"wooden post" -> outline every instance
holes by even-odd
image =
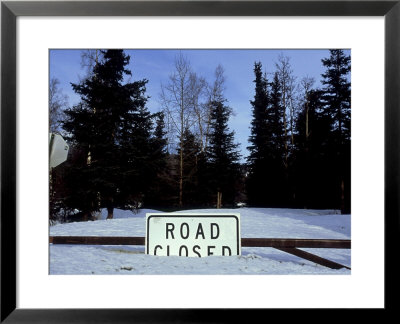
[[[351,268],[318,256],[302,250],[300,250],[296,248],[275,248],[277,249],[294,255],[299,257],[324,266],[333,269],[338,269],[345,268],[351,270]]]

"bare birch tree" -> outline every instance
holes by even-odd
[[[206,144],[207,132],[208,108],[202,99],[204,99],[206,95],[207,84],[205,79],[199,76],[195,73],[191,72],[189,77],[190,89],[190,104],[192,107],[195,120],[194,129],[193,133],[197,135],[200,143],[200,151],[203,152]]]
[[[276,67],[278,75],[281,91],[281,102],[283,111],[282,111],[284,127],[284,151],[285,149],[284,163],[286,170],[288,167],[288,160],[290,152],[290,146],[294,146],[294,133],[295,111],[295,79],[292,68],[290,62],[290,58],[280,55],[276,64]]]
[[[82,79],[86,79],[93,75],[95,65],[98,64],[101,59],[102,59],[103,55],[100,49],[90,49],[86,50],[81,51],[81,68],[85,70],[85,74]]]
[[[312,88],[314,84],[315,80],[314,78],[307,76],[301,79],[300,85],[302,93],[302,97],[301,100],[303,103],[305,111],[305,137],[306,143],[308,140],[310,135],[309,116],[309,95]]]
[[[49,128],[50,132],[55,133],[60,132],[60,125],[63,118],[63,110],[67,107],[68,103],[68,96],[62,93],[62,90],[59,88],[60,82],[57,78],[51,78],[49,86]]]
[[[203,121],[205,126],[204,140],[204,144],[203,146],[204,150],[206,149],[208,144],[210,127],[211,121],[211,113],[213,105],[212,103],[222,101],[224,100],[223,93],[225,89],[225,81],[224,70],[222,65],[218,65],[214,73],[214,78],[215,78],[213,83],[208,85],[207,90],[207,96],[208,96],[204,111],[204,117]]]
[[[175,59],[175,71],[170,75],[168,84],[161,84],[161,90],[160,99],[164,112],[167,117],[167,126],[169,133],[169,143],[175,135],[178,139],[177,146],[179,150],[179,206],[183,206],[183,193],[184,171],[184,151],[184,135],[185,131],[192,128],[196,121],[193,109],[193,73],[191,70],[190,62],[180,53]]]

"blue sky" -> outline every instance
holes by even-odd
[[[255,61],[260,61],[271,80],[271,75],[275,70],[275,65],[280,55],[289,57],[293,72],[298,81],[307,76],[315,78],[315,87],[320,86],[321,75],[325,70],[320,59],[329,57],[329,50],[263,50],[257,49],[253,50],[225,49],[210,50],[206,49],[192,50],[179,50],[142,49],[138,50],[125,50],[131,58],[129,68],[132,72],[132,81],[147,79],[147,95],[151,97],[148,102],[149,111],[156,112],[160,109],[159,96],[161,83],[166,84],[169,76],[174,70],[174,61],[176,56],[180,51],[189,60],[194,71],[211,82],[213,81],[215,69],[220,63],[223,67],[225,72],[225,97],[235,113],[230,122],[231,129],[235,131],[236,142],[240,143],[241,153],[244,158],[248,153],[246,149],[248,145],[247,141],[250,134],[251,110],[250,100],[254,98],[254,76],[253,69]],[[81,50],[50,50],[49,56],[50,60],[50,78],[56,77],[60,82],[60,88],[68,97],[71,106],[79,102],[79,98],[73,91],[70,83],[79,83],[79,77],[84,76],[85,72],[81,67]],[[349,55],[350,51],[345,52]]]

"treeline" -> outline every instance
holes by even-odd
[[[61,110],[66,98],[57,94],[57,82],[52,80],[50,90],[50,128],[52,132],[61,132],[70,145],[68,161],[50,171],[50,220],[91,219],[102,208],[108,209],[108,218],[113,218],[113,209],[157,208],[166,210],[193,207],[234,207],[240,201],[252,206],[276,207],[339,208],[346,213],[350,207],[350,84],[348,78],[350,59],[339,50],[332,50],[330,58],[322,60],[327,72],[323,75],[323,89],[313,89],[312,79],[304,78],[298,85],[292,74],[289,59],[281,57],[270,81],[259,62],[254,64],[255,94],[250,106],[253,110],[248,162],[240,164],[239,144],[235,142],[234,133],[228,126],[232,110],[224,96],[225,80],[222,66],[216,67],[214,80],[206,80],[193,71],[188,60],[181,55],[176,56],[174,70],[169,79],[161,88],[159,113],[152,113],[147,109],[146,80],[130,82],[131,71],[127,68],[131,58],[123,50],[87,51],[84,56],[88,74],[80,83],[71,85],[81,99],[80,104]]]
[[[102,208],[108,208],[108,218],[112,218],[114,208],[130,209],[142,207],[173,208],[209,206],[232,206],[240,191],[237,187],[240,172],[238,144],[234,143],[234,133],[229,130],[228,123],[231,112],[223,95],[224,79],[222,66],[217,66],[213,83],[209,84],[193,72],[187,59],[181,55],[176,58],[175,69],[168,83],[163,85],[161,99],[162,106],[159,113],[150,113],[147,108],[146,81],[124,82],[131,73],[127,68],[130,58],[121,50],[106,50],[96,54],[87,78],[78,84],[72,84],[74,91],[80,95],[81,101],[77,106],[65,109],[60,124],[61,131],[71,147],[68,161],[51,171],[50,198],[50,209],[51,219],[71,219],[77,210],[81,219],[92,219],[94,214]]]
[[[255,97],[251,102],[253,109],[248,162],[248,175],[246,179],[247,198],[250,205],[255,206],[313,208],[331,208],[340,209],[342,213],[350,213],[351,182],[350,171],[351,167],[350,158],[351,141],[350,130],[351,123],[350,114],[350,57],[345,55],[342,50],[330,50],[330,57],[322,60],[325,71],[322,75],[322,89],[313,88],[314,80],[306,77],[297,83],[292,71],[289,58],[281,56],[276,64],[276,68],[269,80],[260,62],[254,64],[255,81]]]

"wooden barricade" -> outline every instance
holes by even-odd
[[[351,249],[351,240],[323,239],[301,239],[279,238],[241,238],[241,247],[271,247],[297,256],[316,263],[333,269],[350,268],[346,266],[326,259],[305,251],[298,249],[301,248],[321,248],[344,249]],[[102,236],[49,236],[49,243],[54,244],[73,244],[96,245],[145,245],[145,237],[124,237]]]

